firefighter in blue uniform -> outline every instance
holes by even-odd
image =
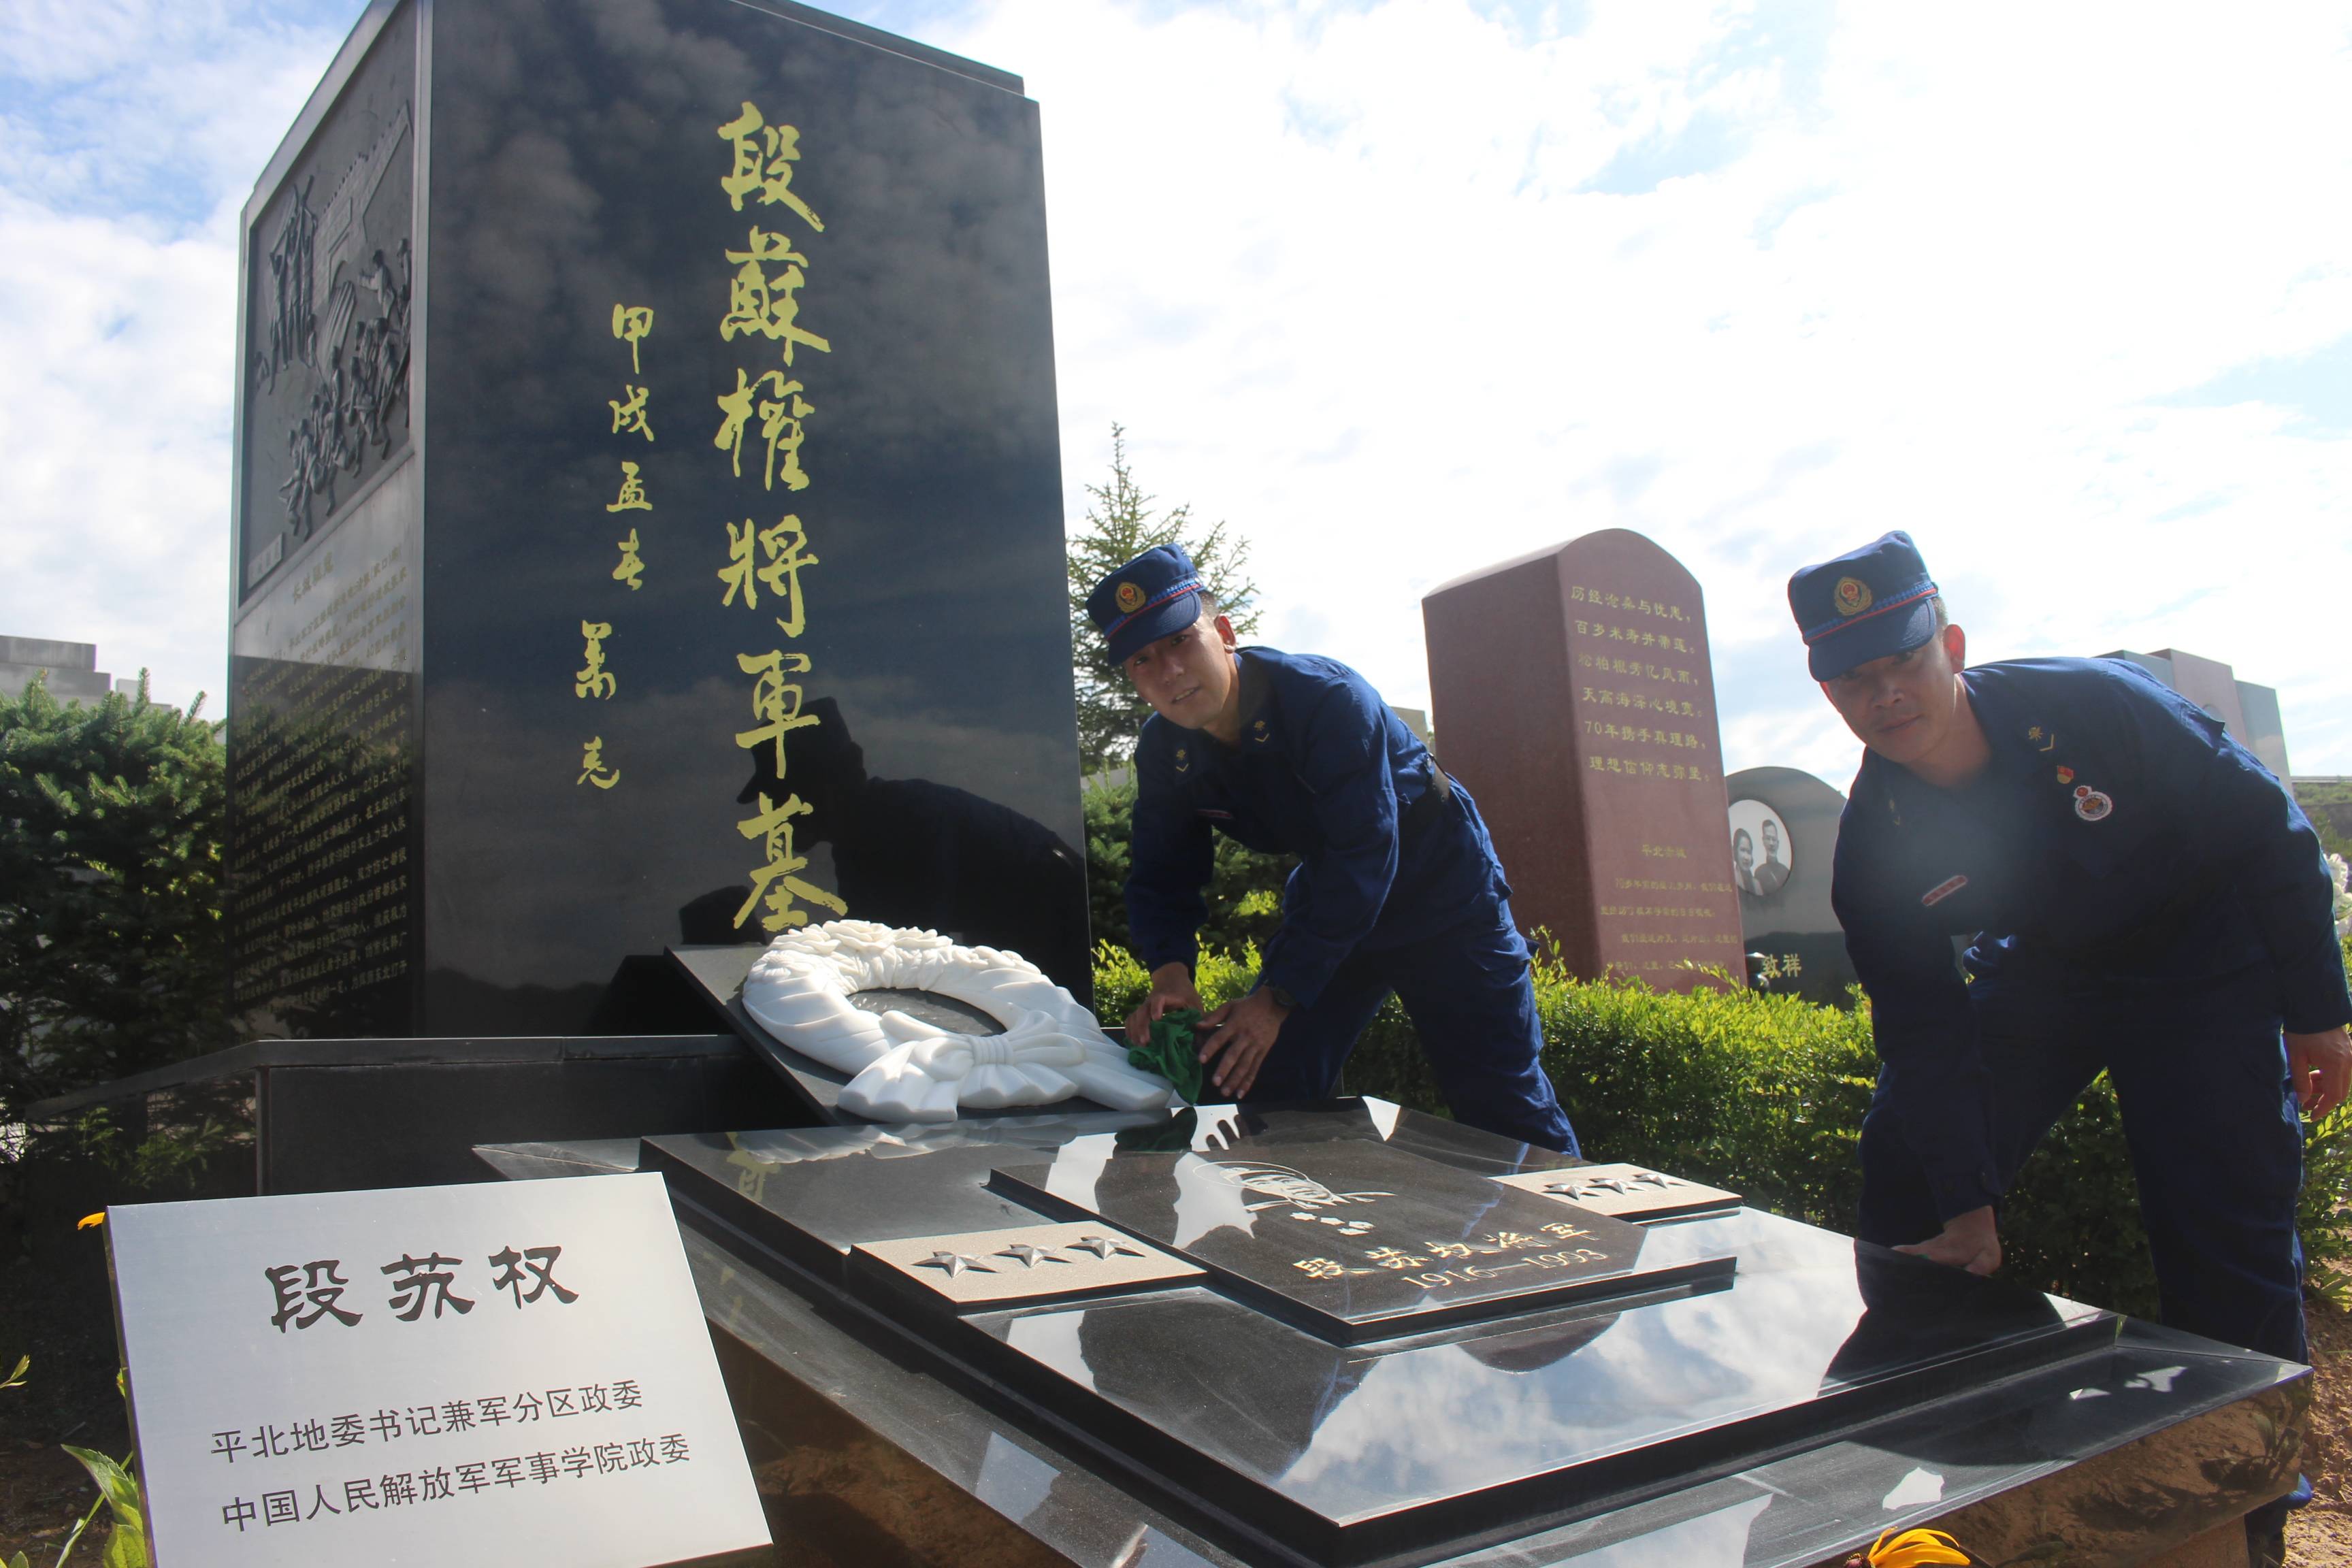
[[[2103,1069],[2116,1087],[2168,1323],[2221,1341],[2299,1361],[2305,1353],[2294,1202],[2302,1176],[2299,1110],[2316,1121],[2346,1097],[2351,1013],[2320,845],[2286,788],[2206,713],[2126,660],[2047,658],[1966,667],[1964,640],[1907,535],[1895,532],[1790,578],[1789,597],[1813,676],[1866,751],[1840,827],[1832,900],[1873,1010],[1881,1072],[1861,1137],[1862,1237],[1987,1274],[2000,1264],[1996,1204],[2036,1143]],[[2249,1520],[2255,1545],[2274,1558],[2283,1507]]]
[[[1255,988],[1204,1018],[1201,1058],[1215,1089],[1238,1100],[1283,1100],[1323,1098],[1381,1001],[1393,990],[1413,1019],[1439,1086],[1458,1121],[1528,1143],[1574,1154],[1575,1136],[1543,1069],[1528,948],[1511,919],[1501,868],[1474,804],[1359,674],[1330,659],[1240,647],[1181,550],[1161,545],[1108,574],[1088,598],[1088,615],[1153,712],[1137,742],[1131,873],[1125,888],[1132,941],[1151,977],[1151,991],[1127,1025],[1138,1044],[1164,1010],[1202,1005],[1192,977],[1217,830],[1255,849],[1299,855]]]

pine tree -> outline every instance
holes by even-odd
[[[1103,641],[1086,613],[1086,597],[1104,576],[1136,555],[1160,544],[1176,543],[1184,550],[1239,636],[1245,637],[1259,626],[1255,584],[1246,574],[1249,546],[1222,521],[1203,528],[1192,523],[1189,504],[1153,513],[1154,498],[1137,486],[1124,453],[1124,427],[1114,422],[1110,482],[1085,487],[1091,500],[1081,529],[1068,537],[1066,552],[1080,748],[1084,770],[1091,775],[1117,766],[1130,755],[1141,724],[1150,710],[1108,658]]]
[[[197,715],[150,701],[143,675],[136,699],[112,692],[93,705],[58,703],[37,679],[17,700],[0,696],[0,1122],[29,1101],[143,1070],[229,1045],[226,943],[220,911],[220,848],[226,815],[225,759],[216,724]]]

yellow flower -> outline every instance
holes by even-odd
[[[1866,1554],[1870,1568],[1928,1568],[1932,1565],[1960,1565],[1964,1568],[1971,1561],[1951,1536],[1941,1531],[1922,1529],[1909,1531],[1897,1535],[1891,1531],[1883,1534]]]
[[[77,1230],[92,1228],[103,1225],[106,1216],[102,1210],[84,1216],[77,1222]]]

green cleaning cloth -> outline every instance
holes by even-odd
[[[1194,1033],[1203,1015],[1192,1009],[1170,1009],[1151,1025],[1147,1044],[1129,1049],[1129,1065],[1165,1077],[1187,1103],[1199,1103],[1203,1082],[1203,1068],[1197,1056]]]

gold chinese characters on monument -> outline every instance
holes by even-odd
[[[711,442],[735,481],[743,479],[745,436],[756,429],[753,466],[762,491],[808,492],[814,481],[803,449],[815,406],[795,365],[833,353],[832,340],[803,322],[801,300],[814,265],[806,237],[824,233],[823,220],[792,186],[803,153],[797,127],[771,123],[757,105],[744,101],[736,115],[715,127],[724,160],[717,183],[731,211],[757,216],[741,247],[724,247],[719,259],[730,269],[727,308],[716,322],[717,339],[732,349],[772,346],[780,364],[728,364],[733,387],[713,394],[719,422]],[[815,809],[789,787],[788,737],[822,721],[805,709],[812,655],[796,646],[809,626],[806,574],[822,563],[802,514],[719,518],[715,524],[717,604],[733,637],[731,675],[750,679],[744,700],[751,720],[732,739],[756,763],[755,809],[733,825],[757,856],[732,924],[775,932],[849,912],[844,900],[808,877],[809,858],[794,845],[801,825]],[[661,323],[652,305],[622,299],[610,305],[610,337],[625,357],[619,395],[604,399],[617,474],[606,470],[604,513],[646,514],[604,545],[597,605],[579,623],[582,654],[572,689],[580,700],[629,700],[627,599],[660,568],[658,503],[640,445],[657,445],[659,425],[648,368],[657,366]],[[615,753],[609,725],[580,740],[575,785],[605,793],[624,785],[627,758]]]
[[[762,491],[807,492],[814,480],[803,458],[808,419],[818,411],[798,374],[787,374],[803,353],[830,356],[833,342],[801,321],[801,295],[814,262],[784,221],[787,213],[813,236],[824,233],[823,219],[792,186],[802,153],[797,127],[770,123],[759,107],[746,100],[736,116],[715,128],[728,150],[728,169],[717,183],[734,213],[781,206],[772,229],[751,224],[742,248],[726,248],[722,259],[732,266],[728,307],[716,327],[722,343],[772,344],[783,368],[734,365],[732,388],[713,398],[721,417],[710,445],[726,456],[731,478],[741,480],[744,433],[756,414],[764,453],[759,468]],[[789,736],[822,721],[808,707],[801,678],[813,673],[812,656],[795,646],[808,627],[804,574],[822,564],[802,516],[788,512],[770,522],[754,516],[723,521],[719,607],[739,616],[766,617],[775,630],[735,656],[736,671],[751,681],[747,702],[753,723],[735,734],[735,745],[752,754],[757,768],[754,812],[736,823],[737,831],[756,847],[748,895],[732,917],[738,930],[754,919],[769,933],[809,924],[815,910],[827,918],[849,913],[845,900],[806,877],[810,859],[794,846],[800,823],[815,809],[789,788]]]

